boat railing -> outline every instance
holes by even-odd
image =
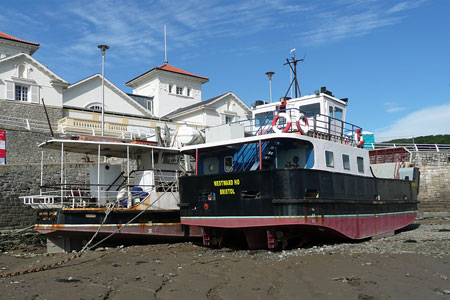
[[[282,132],[297,133],[303,131],[306,135],[318,138],[325,139],[341,143],[352,144],[356,144],[355,135],[356,130],[363,130],[358,126],[330,116],[312,112],[302,111],[296,108],[289,108],[268,112],[263,116],[248,120],[240,120],[231,124],[238,124],[244,127],[245,134],[248,136],[254,136],[274,133],[274,125],[281,129]],[[304,121],[303,116],[305,116],[308,124]],[[286,122],[288,118],[291,122]],[[224,126],[229,124],[219,125]],[[276,118],[278,115],[278,121]]]
[[[364,148],[371,150],[391,148],[394,148],[403,147],[410,151],[425,152],[439,152],[450,151],[450,145],[446,144],[425,144],[405,143],[365,143]]]
[[[24,204],[36,209],[74,208],[105,207],[115,202],[117,207],[130,207],[144,200],[151,192],[169,192],[171,193],[178,192],[178,172],[166,171],[154,175],[155,180],[153,184],[114,185],[108,184],[59,184],[42,186],[40,195],[20,196]],[[107,190],[108,187],[113,190]]]

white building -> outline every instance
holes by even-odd
[[[165,64],[159,67],[156,67],[126,82],[126,85],[133,88],[132,94],[145,96],[153,98],[153,112],[156,117],[161,117],[166,115],[175,110],[198,103],[202,101],[201,90],[203,84],[209,81],[209,78],[193,74],[167,64]]]
[[[0,59],[17,54],[21,53],[25,53],[31,56],[33,53],[39,49],[40,44],[23,40],[7,34],[0,31]]]
[[[99,74],[95,74],[71,85],[65,89],[63,97],[63,104],[65,108],[80,108],[100,112],[102,111],[102,76]],[[105,84],[105,98],[104,109],[105,113],[115,113],[119,112],[126,115],[129,115],[145,117],[153,117],[150,109],[146,108],[105,78],[104,82]]]
[[[109,133],[117,129],[135,132],[145,132],[147,127],[163,126],[167,125],[173,129],[181,124],[186,124],[201,128],[233,122],[248,118],[250,111],[246,104],[230,91],[226,93],[202,102],[202,85],[210,80],[209,78],[193,74],[164,63],[161,67],[156,67],[126,82],[127,86],[132,87],[132,94],[127,94],[105,78],[105,96],[104,100],[105,124],[109,129]],[[71,84],[64,80],[35,59],[31,55],[39,49],[39,44],[22,40],[4,33],[0,32],[0,99],[19,101],[23,104],[40,105],[43,98],[48,107],[61,109],[64,118],[59,121],[59,127],[64,132],[64,127],[73,129],[78,126],[82,127],[83,132],[98,134],[101,120],[102,100],[102,75],[96,74]]]
[[[231,91],[221,95],[188,106],[182,107],[164,116],[174,121],[200,125],[207,127],[230,123],[250,118],[250,108]]]

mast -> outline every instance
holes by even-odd
[[[295,49],[291,50],[291,52],[293,52],[294,56],[289,59],[286,59],[287,62],[283,64],[285,65],[289,65],[290,68],[293,74],[293,78],[287,91],[284,97],[288,97],[287,96],[293,85],[294,85],[295,97],[296,98],[301,97],[301,93],[300,88],[297,77],[297,63],[300,62],[304,61],[304,58],[300,59],[297,59],[295,53]]]

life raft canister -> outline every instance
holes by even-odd
[[[285,113],[280,113],[276,115],[275,115],[272,122],[272,128],[275,133],[283,132],[284,133],[288,132],[291,126],[291,119],[289,115]],[[285,119],[286,121],[286,127],[285,127],[282,129],[278,128],[277,123],[280,117]]]
[[[363,138],[361,129],[356,129],[354,133],[354,139],[356,143],[357,147],[358,147],[362,148],[364,144],[364,140]]]
[[[303,135],[308,133],[309,131],[309,125],[307,117],[302,113],[299,116],[298,120],[296,122],[297,129],[299,133]]]

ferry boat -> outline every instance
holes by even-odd
[[[178,177],[186,172],[185,161],[181,160],[179,150],[173,147],[162,147],[153,142],[126,140],[94,136],[77,136],[66,138],[48,140],[39,146],[43,149],[60,150],[61,160],[61,169],[59,174],[45,174],[41,167],[41,190],[39,194],[22,196],[23,203],[39,210],[39,219],[34,229],[47,236],[47,252],[69,252],[80,249],[96,234],[95,243],[111,235],[108,242],[121,243],[138,243],[160,241],[177,241],[201,238],[201,230],[195,226],[185,226],[180,223],[178,191]],[[85,177],[77,181],[68,172],[69,163],[67,157],[69,155],[77,155],[77,161],[84,156],[84,163],[78,163],[80,168],[87,171]],[[45,183],[44,178],[54,184]],[[97,162],[88,162],[95,158]]]
[[[208,143],[184,147],[180,150],[182,154],[191,156],[196,163],[195,173],[179,178],[181,223],[188,226],[196,226],[202,228],[204,245],[221,245],[223,241],[236,239],[240,236],[244,238],[250,249],[265,248],[271,249],[302,245],[312,240],[327,239],[352,239],[356,240],[391,234],[413,222],[417,214],[420,173],[417,168],[378,164],[370,166],[369,151],[363,148],[362,128],[345,121],[347,99],[337,99],[326,87],[312,95],[292,99],[283,98],[277,103],[260,103],[252,109],[253,119],[208,129],[206,136]],[[382,174],[383,178],[374,174]]]

